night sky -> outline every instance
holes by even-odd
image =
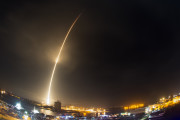
[[[83,13],[71,32],[64,47],[61,57],[56,70],[52,87],[52,96],[53,100],[59,99],[63,105],[68,104],[79,105],[102,106],[116,106],[137,103],[151,103],[162,97],[180,92],[180,1],[164,0],[160,1],[154,0],[128,0],[81,0],[83,1],[74,0],[24,1],[0,1],[0,87],[12,91],[18,95],[34,100],[41,101],[45,100],[47,96],[48,85],[55,60],[63,40],[70,26],[77,16],[81,13]]]

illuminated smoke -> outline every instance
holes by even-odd
[[[48,106],[50,103],[50,97],[51,87],[53,79],[54,74],[56,69],[57,64],[59,60],[59,58],[61,54],[63,47],[66,41],[68,36],[69,36],[69,34],[71,31],[73,27],[79,18],[81,14],[79,15],[78,16],[73,23],[69,29],[67,33],[61,46],[57,57],[55,62],[54,66],[50,80],[48,91],[47,102],[46,100]]]

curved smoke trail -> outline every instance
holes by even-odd
[[[57,57],[55,62],[54,66],[50,80],[49,88],[48,91],[48,95],[46,103],[47,101],[47,105],[51,104],[50,103],[50,97],[51,87],[52,83],[55,70],[60,56],[64,45],[66,41],[68,36],[69,36],[69,34],[71,31],[73,27],[81,15],[82,14],[79,14],[76,19],[75,19],[73,23],[69,29],[67,33],[61,46]]]

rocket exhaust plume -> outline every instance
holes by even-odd
[[[57,57],[53,68],[52,74],[50,80],[48,92],[47,101],[46,102],[48,106],[50,103],[50,97],[51,87],[53,79],[54,74],[56,69],[57,64],[62,51],[64,45],[69,35],[69,34],[71,31],[73,27],[81,15],[82,14],[79,14],[70,27],[67,33],[61,46]]]

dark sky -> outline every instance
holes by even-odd
[[[151,0],[98,0],[94,1],[90,0],[75,1],[75,0],[24,1],[7,1],[3,0],[0,5],[0,87],[10,90],[21,96],[35,100],[42,101],[46,99],[48,85],[56,56],[68,29],[78,14],[83,13],[71,32],[66,43],[56,70],[52,87],[52,98],[55,100],[59,99],[64,104],[110,106],[114,106],[144,102],[149,103],[153,102],[161,97],[180,92],[180,6],[180,2],[169,0],[161,0],[163,1]]]

